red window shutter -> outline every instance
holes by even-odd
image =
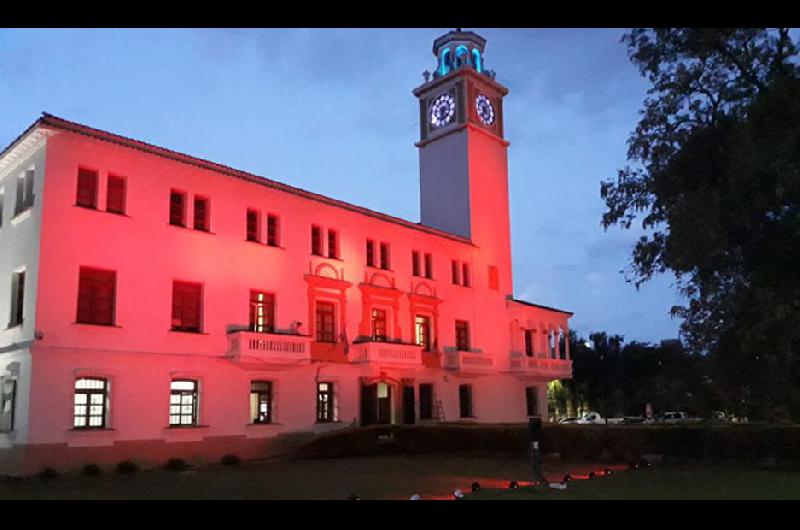
[[[279,218],[275,215],[268,215],[267,220],[267,244],[270,246],[279,246]]]
[[[258,234],[259,215],[257,211],[251,210],[247,210],[246,220],[247,226],[247,235],[246,237],[248,241],[259,241]]]
[[[109,175],[108,178],[107,200],[106,211],[122,214],[125,214],[126,190],[126,181],[124,177]]]
[[[374,242],[371,240],[367,240],[366,244],[367,266],[374,267],[375,263],[374,248]]]
[[[420,276],[420,255],[418,251],[412,251],[412,276]]]
[[[181,226],[185,226],[185,196],[182,192],[172,191],[170,195],[170,224]]]
[[[77,205],[90,208],[97,208],[97,202],[98,172],[86,169],[78,169],[78,184],[76,200]]]
[[[173,329],[201,332],[201,324],[201,300],[202,288],[201,284],[197,284],[180,282],[174,282],[173,291],[173,301],[172,324]]]
[[[312,254],[317,255],[322,255],[322,239],[321,228],[317,226],[312,226],[311,234],[312,240]]]

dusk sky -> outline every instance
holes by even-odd
[[[43,112],[207,159],[415,222],[419,221],[418,102],[410,91],[423,82],[422,71],[435,69],[432,41],[453,27],[432,29],[128,30],[0,30],[0,144],[5,147]],[[636,230],[604,229],[599,224],[605,206],[599,195],[599,181],[613,177],[626,161],[626,139],[635,126],[647,84],[629,60],[620,39],[624,30],[489,29],[465,27],[487,39],[485,64],[510,91],[504,102],[505,136],[509,140],[510,192],[515,297],[573,311],[572,327],[584,336],[594,330],[625,335],[626,340],[655,341],[677,337],[678,321],[669,318],[668,309],[681,301],[674,291],[671,276],[658,277],[637,291],[620,272],[630,261],[630,249],[639,234]]]

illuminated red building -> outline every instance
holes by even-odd
[[[478,422],[483,423],[524,422],[529,415],[547,415],[547,381],[571,377],[567,335],[569,312],[513,299],[506,143],[503,134],[503,98],[508,92],[483,65],[484,40],[472,32],[450,32],[433,42],[438,67],[414,93],[420,100],[421,223],[406,221],[197,158],[44,114],[0,154],[0,314],[10,320],[0,332],[0,463],[6,468],[66,467],[89,461],[115,461],[129,457],[157,461],[171,456],[215,458],[230,452],[247,458],[267,454],[292,435],[374,423]]]

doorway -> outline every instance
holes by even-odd
[[[365,426],[375,424],[388,424],[392,423],[392,387],[384,381],[372,384],[362,386],[361,399],[361,424]]]
[[[415,424],[415,390],[413,386],[404,386],[403,389],[403,424]]]

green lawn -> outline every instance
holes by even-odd
[[[484,489],[466,498],[477,500],[633,500],[754,500],[759,499],[800,500],[800,472],[791,472],[717,466],[670,466],[618,472],[612,476],[569,482],[566,490],[527,487],[513,490]]]

